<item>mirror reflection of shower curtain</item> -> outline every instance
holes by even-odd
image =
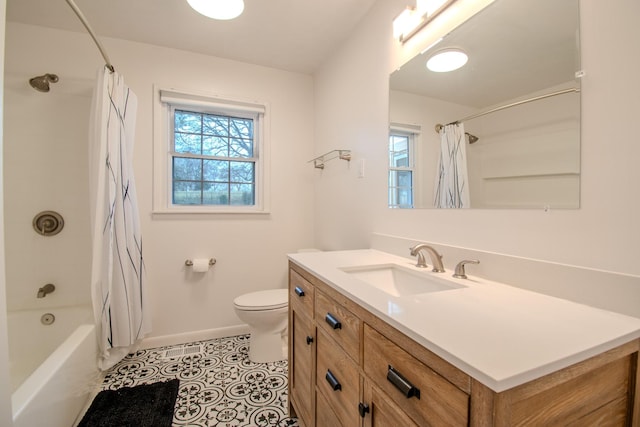
[[[441,146],[440,155],[435,182],[434,197],[434,207],[439,208],[470,208],[470,200],[467,167],[466,146],[466,141],[464,127],[462,123],[458,124],[450,124],[445,126],[440,130]]]
[[[91,280],[93,305],[99,344],[99,367],[104,370],[112,366],[124,357],[150,330],[150,315],[146,291],[147,286],[142,254],[142,240],[132,163],[137,103],[137,97],[124,83],[122,76],[103,68],[99,71],[93,100],[90,130],[90,187],[93,254]]]

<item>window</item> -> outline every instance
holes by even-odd
[[[264,140],[264,116],[266,108],[262,105],[171,91],[159,90],[160,114],[153,119],[160,121],[155,131],[163,135],[155,135],[154,158],[154,187],[154,212],[255,213],[266,212],[266,177],[265,164],[266,152]]]
[[[412,208],[414,204],[414,144],[415,134],[404,130],[400,130],[392,128],[389,137],[389,161],[388,206],[391,208]]]

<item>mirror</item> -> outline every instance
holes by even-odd
[[[441,137],[434,130],[436,125],[462,121],[465,132],[478,138],[468,137],[465,146],[471,208],[579,208],[580,176],[580,65],[578,0],[497,0],[445,36],[439,43],[414,58],[390,75],[390,141],[389,206],[399,208],[433,208]],[[431,72],[424,65],[434,53],[447,48],[460,48],[468,54],[468,62],[463,67],[451,72]]]

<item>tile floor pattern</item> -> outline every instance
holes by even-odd
[[[101,388],[105,390],[178,378],[180,385],[174,413],[173,426],[227,427],[256,426],[298,427],[297,419],[288,417],[287,386],[287,360],[270,363],[251,363],[248,358],[249,335],[241,335],[168,347],[140,350],[129,355],[107,372]],[[167,350],[186,354],[181,356],[166,357]],[[187,354],[198,345],[203,349],[200,353]]]

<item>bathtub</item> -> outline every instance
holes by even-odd
[[[66,307],[37,310],[22,310],[8,313],[10,367],[12,383],[12,407],[14,427],[45,425],[49,427],[70,427],[85,406],[89,397],[96,387],[100,377],[96,361],[96,338],[90,307]],[[43,325],[40,320],[44,313],[51,313],[56,317],[52,325]]]

